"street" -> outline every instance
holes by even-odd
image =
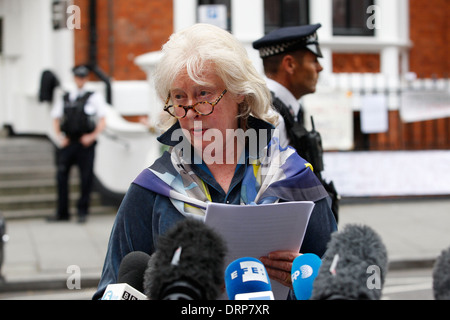
[[[384,286],[382,300],[434,300],[432,285],[432,268],[423,268],[425,269],[395,270],[389,271]]]
[[[388,250],[389,259],[393,266],[388,272],[384,286],[382,300],[433,300],[432,279],[432,263],[449,244],[449,217],[450,201],[443,199],[441,200],[384,201],[365,203],[355,203],[342,205],[339,223],[341,229],[346,224],[361,224],[369,226],[379,233]],[[58,226],[50,225],[38,219],[25,219],[11,220],[8,226],[8,233],[11,238],[7,245],[5,264],[3,270],[5,277],[12,282],[28,279],[40,279],[44,276],[55,281],[66,275],[67,266],[78,265],[83,271],[83,276],[95,279],[102,267],[109,235],[114,219],[114,215],[94,215],[86,225],[70,223]],[[90,300],[95,290],[96,281],[90,281],[79,290],[45,290],[30,290],[26,292],[4,292],[0,294],[0,300]],[[68,251],[71,254],[62,254]]]
[[[425,268],[423,269],[392,270],[388,273],[384,287],[382,300],[434,300],[432,286],[432,268]],[[95,291],[95,288],[82,288],[79,290],[61,290],[45,291],[17,292],[0,294],[0,300],[90,300]]]

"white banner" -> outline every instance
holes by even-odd
[[[401,101],[400,114],[402,122],[413,122],[437,119],[450,117],[450,92],[434,90],[418,90],[416,91],[406,91],[402,92]]]
[[[324,152],[324,162],[325,170],[322,176],[327,180],[332,180],[341,196],[346,197],[368,197],[391,196],[425,196],[446,195],[450,194],[450,150],[428,150],[426,151],[378,151],[356,152]]]
[[[354,146],[353,143],[353,111],[351,105],[351,96],[345,91],[334,91],[322,90],[312,94],[306,95],[302,100],[302,104],[305,110],[305,127],[311,131],[311,125],[310,116],[313,116],[316,131],[320,133],[324,150],[352,150]]]

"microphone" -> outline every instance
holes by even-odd
[[[313,284],[312,300],[380,300],[388,265],[387,251],[385,246],[378,234],[368,226],[362,226],[350,224],[344,227],[342,231],[333,233],[324,256],[322,258],[322,263],[317,276]]]
[[[433,270],[433,293],[435,300],[450,300],[450,248],[442,251],[440,255],[436,261]]]
[[[142,292],[144,291],[143,287],[144,273],[146,271],[150,256],[142,251],[135,251],[129,253],[123,258],[119,268],[117,284],[109,284],[105,290],[102,300],[147,300],[147,297]]]
[[[219,235],[201,221],[187,218],[178,223],[164,235],[159,237],[158,248],[151,257],[146,271],[144,275],[144,293],[152,300],[216,300],[223,289],[223,274],[226,249],[225,243]]]
[[[310,299],[312,292],[314,279],[317,277],[320,267],[322,263],[321,259],[316,255],[311,253],[307,253],[301,255],[294,259],[292,266],[291,277],[294,293],[298,301],[299,300],[306,300]]]
[[[265,268],[261,261],[255,258],[249,257],[245,257],[236,260],[229,264],[225,272],[225,282],[227,294],[230,300],[274,300],[274,296],[271,287],[270,281]]]

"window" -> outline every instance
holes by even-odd
[[[374,36],[374,28],[370,28],[367,26],[367,22],[371,15],[371,13],[367,13],[367,9],[374,4],[374,0],[333,0],[333,35],[342,36]]]
[[[264,7],[265,29],[266,34],[276,29],[283,27],[295,26],[309,24],[309,0],[264,0]]]
[[[227,9],[226,10],[226,30],[231,31],[231,0],[199,0],[198,2],[198,6],[211,5],[225,5]],[[208,21],[206,22],[211,22],[212,24],[221,25],[221,21],[217,23],[213,21]],[[202,22],[200,17],[198,15],[197,20],[197,21]],[[212,17],[207,17],[204,19],[208,20]],[[216,18],[215,16],[211,18],[214,20]]]
[[[53,29],[56,30],[62,29],[66,27],[66,22],[68,17],[67,12],[67,11],[69,4],[67,0],[54,0],[52,3],[52,17]]]

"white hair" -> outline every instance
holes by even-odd
[[[175,79],[182,71],[186,71],[190,78],[197,83],[202,84],[201,79],[202,70],[207,66],[213,65],[217,74],[223,81],[227,90],[233,95],[244,95],[244,101],[240,106],[240,115],[244,120],[250,115],[276,125],[277,118],[276,113],[272,112],[271,95],[265,81],[255,68],[248,56],[246,50],[238,40],[228,32],[218,27],[207,24],[196,24],[172,35],[167,43],[162,48],[163,55],[157,66],[154,77],[156,91],[162,102],[167,98],[170,88]],[[161,125],[166,129],[176,121],[172,118]]]

